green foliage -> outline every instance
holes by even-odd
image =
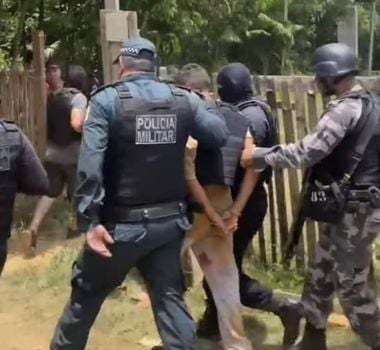
[[[194,60],[214,71],[227,61],[240,61],[246,64],[255,72],[273,74],[302,72],[307,73],[310,69],[312,53],[319,45],[336,40],[337,21],[344,15],[348,6],[354,4],[354,0],[289,0],[288,19],[284,19],[284,0],[159,0],[120,0],[121,9],[137,11],[141,33],[151,39],[157,45],[161,65],[175,64],[180,65]],[[103,4],[101,0],[1,0],[0,5],[0,70],[21,61],[30,45],[31,30],[38,27],[46,32],[47,54],[58,56],[64,63],[74,62],[82,64],[88,69],[101,68],[99,40],[99,11]],[[361,62],[365,65],[368,59],[369,15],[370,3],[358,2],[360,19]],[[375,69],[380,69],[380,44],[376,42],[375,51]],[[380,31],[380,18],[376,27]]]

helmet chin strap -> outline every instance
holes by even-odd
[[[325,78],[319,78],[319,82],[323,87],[323,95],[327,96],[331,96],[335,94],[335,87],[337,83],[335,79],[331,81]]]

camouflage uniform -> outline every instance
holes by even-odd
[[[362,204],[351,211],[348,211],[339,223],[328,226],[325,232],[321,235],[320,240],[316,248],[314,259],[310,262],[309,271],[305,283],[302,301],[306,317],[309,323],[317,329],[325,329],[328,317],[332,310],[334,293],[337,293],[345,314],[349,320],[354,331],[360,335],[365,343],[374,348],[380,346],[380,312],[374,297],[370,291],[367,283],[371,258],[371,251],[380,223],[380,210],[370,208],[368,204]],[[347,98],[343,95],[330,103],[316,127],[315,131],[294,144],[276,146],[270,149],[256,148],[253,154],[254,167],[258,170],[264,169],[268,165],[274,168],[295,168],[310,167],[329,155],[342,140],[349,131],[354,129],[362,113],[362,101],[358,99]],[[351,91],[357,91],[362,88],[356,84]]]
[[[353,330],[362,337],[363,341],[369,346],[374,347],[380,346],[380,312],[373,295],[368,286],[369,267],[372,255],[372,245],[380,228],[380,209],[371,209],[367,203],[362,203],[358,211],[346,213],[343,219],[337,225],[329,225],[317,244],[314,258],[310,263],[309,269],[304,288],[302,301],[307,319],[316,329],[325,329],[328,317],[332,310],[334,293],[336,292],[345,314],[349,320]]]

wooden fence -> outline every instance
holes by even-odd
[[[277,76],[273,77],[258,77],[254,79],[256,92],[267,100],[279,125],[279,142],[283,144],[291,143],[301,139],[313,129],[323,111],[324,107],[328,100],[323,98],[318,92],[312,77],[286,77]],[[269,210],[264,224],[254,245],[260,256],[261,263],[265,267],[281,263],[282,253],[285,247],[300,204],[300,197],[302,174],[300,170],[289,169],[285,170],[275,171],[272,181],[268,186],[269,202]],[[324,227],[307,219],[304,226],[302,238],[296,252],[295,262],[297,269],[304,270],[308,259],[312,256],[319,233]],[[380,79],[375,77],[360,77],[360,81],[364,86],[380,92]]]
[[[46,93],[45,72],[44,49],[44,36],[42,32],[35,32],[33,35],[33,65],[31,70],[26,70],[21,72],[17,70],[12,70],[9,72],[0,72],[0,84],[1,112],[0,117],[14,121],[27,135],[36,148],[39,155],[42,156],[45,150],[46,136]]]

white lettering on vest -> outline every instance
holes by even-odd
[[[176,144],[177,119],[177,115],[136,115],[136,137],[135,141],[136,145],[161,144]]]

